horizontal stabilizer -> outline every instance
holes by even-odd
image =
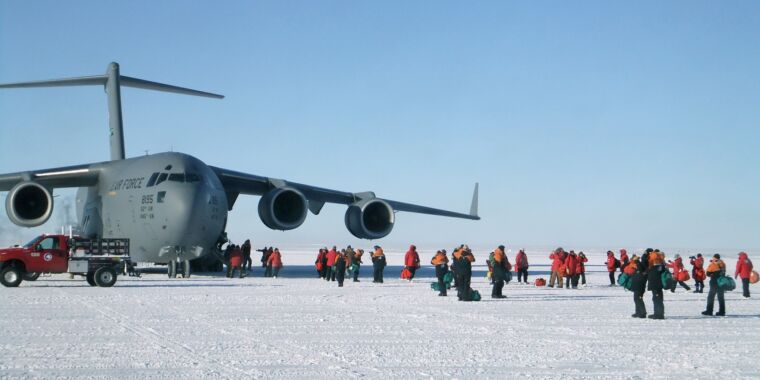
[[[124,76],[120,76],[120,84],[123,86],[145,89],[167,92],[190,95],[214,98],[219,99],[224,99],[223,95],[216,94],[170,85]]]

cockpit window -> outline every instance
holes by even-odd
[[[155,172],[157,173],[153,173],[149,179],[149,180],[146,187],[149,187],[154,186],[155,183],[157,178],[158,178],[159,173]]]
[[[158,178],[155,184],[156,185],[157,185],[165,181],[168,175],[167,173],[161,173]]]
[[[201,176],[195,173],[185,173],[185,181],[189,183],[200,182],[201,182],[202,178]]]
[[[182,173],[171,173],[170,175],[169,173],[168,179],[169,181],[178,182],[184,182],[184,174]]]

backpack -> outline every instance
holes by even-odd
[[[454,278],[453,279],[453,275],[451,272],[447,272],[444,276],[443,279],[445,283],[447,283],[450,287],[450,285]]]
[[[411,279],[411,277],[412,275],[410,270],[406,268],[404,268],[401,272],[401,278],[404,279]]]
[[[662,285],[664,289],[668,289],[672,288],[675,284],[675,281],[673,277],[671,272],[667,270],[664,270],[661,275],[661,279]]]
[[[440,287],[438,282],[431,282],[431,284],[430,285],[432,290],[439,292],[441,291]],[[446,289],[450,289],[450,284],[445,284]]]
[[[732,278],[728,276],[720,276],[717,281],[718,287],[724,291],[732,291],[736,288],[736,284],[733,278]]]
[[[471,301],[479,301],[481,300],[481,296],[479,292],[479,291],[471,289],[470,290],[470,297]]]
[[[623,273],[618,277],[617,284],[626,288],[627,290],[630,286],[631,285],[625,286],[630,282],[631,278],[632,277],[625,273]]]
[[[614,268],[620,268],[621,264],[620,260],[616,258],[614,262]]]

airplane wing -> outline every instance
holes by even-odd
[[[478,193],[478,184],[475,185],[470,211],[468,214],[439,209],[385,199],[376,197],[373,192],[366,192],[356,193],[334,190],[277,179],[238,172],[211,166],[211,168],[217,175],[221,181],[228,195],[230,211],[235,200],[239,194],[262,195],[275,188],[286,187],[294,188],[301,192],[309,202],[309,210],[317,215],[325,203],[333,203],[350,205],[359,201],[369,199],[378,199],[386,202],[396,211],[400,211],[442,216],[476,220],[481,218],[477,215]]]
[[[100,171],[98,164],[84,164],[79,165],[49,169],[28,171],[4,174],[0,174],[0,191],[9,191],[17,184],[21,182],[32,181],[37,183],[47,188],[69,188],[93,186],[97,184]]]

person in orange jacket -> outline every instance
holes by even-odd
[[[663,290],[665,286],[662,281],[662,276],[663,272],[668,270],[665,266],[665,255],[659,250],[648,248],[642,256],[641,260],[642,264],[646,264],[647,279],[646,284],[647,290],[651,291],[654,311],[648,318],[652,319],[661,320],[665,318],[664,297]]]
[[[499,299],[507,297],[502,294],[502,292],[509,270],[507,267],[508,263],[504,249],[505,249],[504,245],[501,245],[494,250],[493,263],[492,262],[493,272],[492,276],[493,284],[492,293],[491,297]]]
[[[326,281],[335,281],[336,279],[335,261],[338,254],[336,246],[333,246],[331,250],[329,250],[326,256],[327,260],[326,264],[327,268]]]
[[[703,254],[699,253],[695,256],[690,256],[690,263],[692,266],[692,277],[695,282],[695,289],[694,293],[703,293],[704,283],[706,276],[704,268],[704,260],[702,255]]]
[[[411,282],[415,275],[416,270],[418,269],[420,265],[419,255],[416,250],[416,245],[411,245],[409,249],[406,253],[404,261],[405,268],[409,270],[411,274],[410,278],[407,280]]]
[[[611,287],[616,285],[615,282],[615,272],[619,265],[619,261],[615,257],[613,251],[607,251],[606,267],[608,271],[610,284]]]
[[[475,258],[470,249],[464,244],[459,251],[459,257],[456,259],[457,263],[457,271],[456,273],[459,278],[458,297],[458,301],[471,301],[472,291],[470,287],[472,272],[472,263],[475,262]]]
[[[528,271],[529,265],[527,255],[524,249],[520,249],[518,253],[515,258],[515,270],[517,273],[518,284],[523,283],[528,284]]]
[[[239,278],[243,278],[243,271],[242,267],[243,257],[242,251],[239,246],[233,245],[230,253],[229,262],[227,273],[227,278],[233,278],[234,276],[235,270],[239,270]]]
[[[672,269],[672,273],[674,278],[673,284],[670,290],[673,294],[674,293],[677,285],[680,285],[688,291],[690,291],[690,287],[684,282],[680,280],[681,272],[685,271],[682,259],[679,254],[676,254],[673,261],[668,261],[668,267]]]
[[[273,272],[272,274],[273,278],[277,278],[278,274],[283,265],[282,263],[281,254],[278,248],[275,248],[273,252],[268,259],[268,265],[272,267]]]
[[[550,254],[549,258],[552,260],[551,273],[548,287],[553,288],[556,280],[558,283],[558,287],[561,288],[563,287],[563,273],[561,272],[561,268],[564,262],[566,255],[563,248],[559,247]]]
[[[621,249],[619,250],[620,254],[619,264],[620,272],[618,276],[618,281],[620,277],[624,272],[624,268],[626,268],[629,263],[629,258],[626,249]]]
[[[753,265],[746,252],[740,252],[738,258],[736,266],[735,274],[735,278],[740,277],[742,282],[743,294],[743,298],[750,298],[750,293],[749,289],[750,279],[753,269]]]
[[[725,276],[726,266],[719,254],[715,254],[712,259],[711,259],[706,271],[707,276],[710,277],[708,297],[706,310],[702,312],[702,315],[711,316],[713,315],[714,303],[715,298],[717,294],[719,305],[719,309],[715,316],[725,316],[726,311],[724,295],[724,291],[718,284],[718,279],[723,276]]]
[[[585,287],[586,285],[585,267],[585,263],[588,262],[588,259],[583,251],[580,251],[578,255],[578,259],[577,272],[580,277],[581,283],[581,287]]]
[[[646,307],[643,298],[646,291],[646,276],[645,278],[646,265],[640,260],[638,256],[634,254],[629,263],[624,269],[624,273],[631,277],[631,291],[633,292],[633,296],[635,307],[635,313],[631,315],[634,318],[646,318],[647,316]]]
[[[431,260],[431,265],[435,266],[436,276],[438,281],[439,291],[439,296],[447,296],[447,290],[444,278],[448,270],[448,266],[449,260],[446,254],[446,250],[440,250],[436,252],[436,254]]]
[[[383,250],[380,246],[374,246],[374,251],[371,257],[372,258],[374,279],[372,283],[383,283],[383,275],[384,269],[387,264],[386,257]]]
[[[574,251],[575,250],[571,250],[565,260],[566,289],[570,289],[572,285],[572,289],[578,289],[578,275],[576,271],[578,262],[578,257]]]

